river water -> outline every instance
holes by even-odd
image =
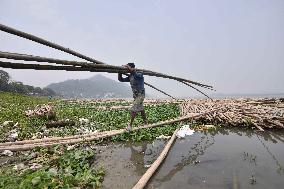
[[[163,189],[184,188],[195,188],[199,189],[208,188],[227,188],[238,189],[245,188],[264,188],[284,188],[284,132],[280,131],[275,132],[269,131],[262,132],[243,129],[225,129],[221,128],[211,132],[195,132],[194,134],[183,139],[177,139],[170,150],[167,157],[147,186],[147,188],[159,188]],[[99,154],[97,160],[98,164],[104,166],[106,170],[106,174],[103,186],[105,188],[132,188],[139,179],[145,172],[147,168],[157,157],[165,145],[166,141],[158,139],[150,142],[121,144],[123,143],[116,143],[98,147]]]

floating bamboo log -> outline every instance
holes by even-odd
[[[77,135],[65,137],[58,137],[48,138],[29,140],[20,141],[0,143],[0,152],[6,150],[16,151],[20,151],[29,150],[39,146],[43,147],[47,147],[56,145],[61,144],[75,144],[75,143],[91,141],[109,137],[113,136],[127,132],[125,129],[119,129],[121,130],[116,130],[101,132],[87,134],[81,135]],[[137,131],[137,130],[150,128],[162,126],[167,124],[171,124],[183,121],[190,119],[196,119],[200,116],[204,115],[205,114],[209,114],[218,110],[212,110],[214,111],[209,111],[202,114],[191,114],[186,116],[182,116],[175,119],[172,119],[151,124],[145,125],[139,127],[135,127],[131,130],[133,131]]]
[[[155,172],[166,157],[170,149],[176,138],[176,134],[178,130],[178,128],[173,134],[168,142],[159,156],[151,166],[132,189],[142,189],[146,186],[148,182],[154,174]]]

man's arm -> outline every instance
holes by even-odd
[[[130,82],[130,81],[129,77],[123,78],[121,73],[118,73],[118,80],[121,82]]]
[[[128,65],[123,66],[126,67],[129,71],[134,77],[136,79],[143,78],[143,74],[142,73],[136,72],[135,68],[132,68]]]

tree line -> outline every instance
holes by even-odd
[[[2,70],[0,70],[0,91],[5,92],[11,92],[24,94],[29,95],[48,96],[55,96],[56,94],[52,89],[46,88],[35,87],[30,85],[25,85],[21,82],[16,81],[12,81],[10,75],[6,72]]]

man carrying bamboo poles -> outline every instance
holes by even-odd
[[[141,112],[141,115],[143,120],[146,125],[147,121],[147,120],[144,108],[143,103],[145,96],[144,81],[144,77],[142,73],[136,72],[134,63],[129,63],[123,66],[128,69],[130,73],[129,77],[123,78],[121,73],[118,73],[118,80],[121,82],[130,82],[131,88],[132,88],[133,96],[134,100],[133,105],[130,110],[131,112],[131,118],[130,123],[127,127],[126,129],[129,130],[131,130],[133,122],[138,112]]]

